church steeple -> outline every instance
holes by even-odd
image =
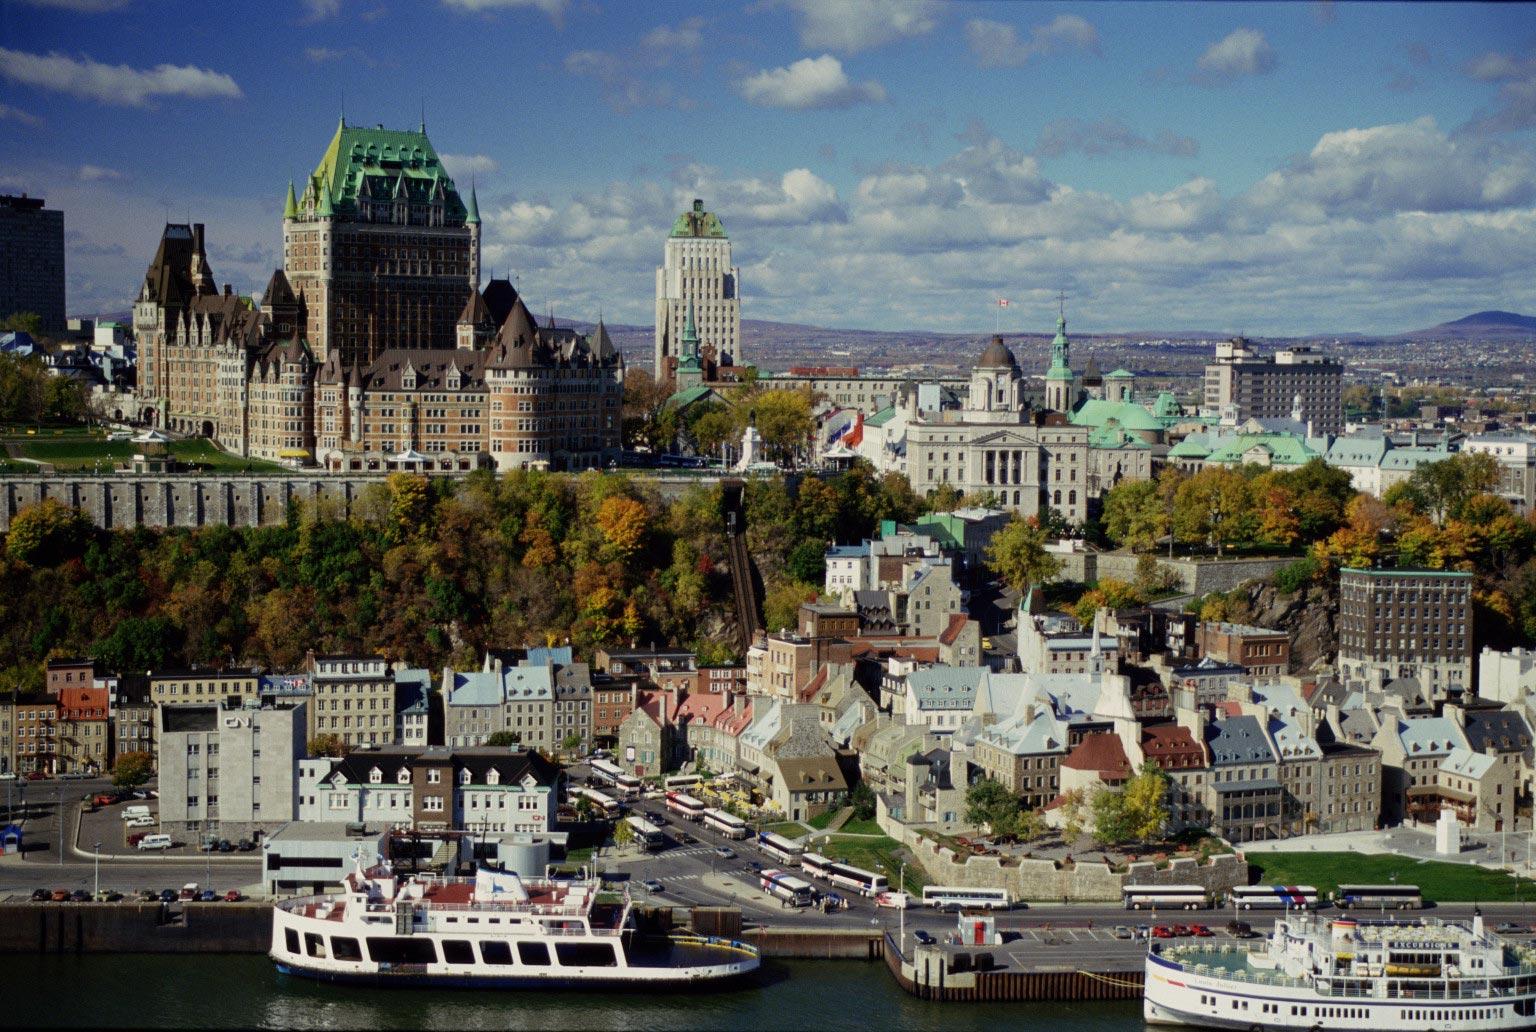
[[[681,342],[683,357],[698,358],[700,351],[700,340],[696,328],[693,302],[689,300]]]
[[[1066,335],[1064,309],[1059,312],[1056,335],[1052,343],[1051,360],[1046,376],[1046,408],[1051,411],[1066,412],[1070,410],[1074,377],[1070,364],[1069,343]]]

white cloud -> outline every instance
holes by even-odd
[[[943,6],[936,0],[841,0],[835,4],[822,0],[787,0],[787,5],[798,14],[800,42],[806,49],[829,49],[851,54],[900,40],[929,34],[936,26]]]
[[[1468,128],[1483,132],[1512,132],[1536,127],[1536,56],[1518,57],[1498,52],[1490,52],[1475,59],[1468,65],[1467,73],[1476,80],[1500,83],[1497,105],[1491,112],[1484,113],[1470,123]]]
[[[471,177],[492,175],[499,170],[499,163],[492,157],[481,154],[465,155],[449,153],[440,153],[440,159],[448,172],[463,189]]]
[[[1268,73],[1274,68],[1276,61],[1274,52],[1263,33],[1252,28],[1239,28],[1209,47],[1198,60],[1197,66],[1202,76],[1208,80],[1228,82],[1242,77]]]
[[[45,56],[0,48],[0,75],[16,83],[59,92],[112,105],[144,107],[155,97],[168,96],[241,98],[241,90],[232,78],[225,74],[195,67],[164,64],[143,71],[124,65],[107,65],[84,57],[72,58],[54,51]]]
[[[88,164],[82,165],[78,173],[79,179],[83,181],[110,180],[123,179],[124,173],[111,168]]]
[[[800,168],[787,171],[775,182],[766,178],[716,179],[709,170],[694,166],[689,170],[693,177],[686,194],[693,196],[708,196],[713,210],[727,212],[731,224],[755,227],[789,227],[843,222],[847,214],[838,200],[835,188],[808,169]]]
[[[647,33],[640,41],[643,48],[655,52],[681,51],[690,52],[698,50],[702,45],[703,39],[702,30],[706,20],[701,17],[692,17],[685,20],[676,26],[658,26]]]
[[[541,11],[555,21],[559,21],[568,5],[566,0],[441,0],[444,6],[466,12],[479,12],[506,9],[533,9]]]
[[[342,0],[302,0],[307,13],[306,21],[313,22],[332,18],[338,15]]]
[[[1142,136],[1117,119],[1112,118],[1091,122],[1070,118],[1051,121],[1042,130],[1036,152],[1046,156],[1055,156],[1074,151],[1092,155],[1102,155],[1131,152],[1146,152],[1188,157],[1199,154],[1199,143],[1192,138],[1178,135],[1167,129],[1160,129],[1152,139]]]
[[[1100,45],[1096,28],[1083,18],[1072,15],[1059,15],[1051,22],[1035,26],[1028,41],[1021,41],[1013,25],[986,19],[971,19],[965,25],[966,41],[982,67],[1020,66],[1033,57],[1073,48],[1099,53]]]
[[[593,79],[600,84],[604,101],[614,111],[624,113],[640,108],[672,108],[685,109],[691,106],[691,102],[675,94],[670,84],[664,81],[645,79],[635,72],[636,64],[622,55],[603,51],[584,50],[571,52],[566,57],[562,65],[568,74]]]
[[[1216,229],[1223,203],[1214,181],[1202,177],[1187,182],[1173,190],[1159,194],[1147,194],[1133,199],[1126,204],[1126,218],[1136,229],[1165,232],[1185,232]]]
[[[0,121],[9,120],[31,127],[39,127],[44,124],[41,119],[23,110],[4,104],[0,102]]]
[[[880,103],[886,100],[885,88],[874,79],[856,83],[849,79],[838,59],[829,54],[818,57],[801,59],[784,68],[766,69],[739,81],[738,89],[744,99],[755,105],[800,110],[842,108],[864,103]]]

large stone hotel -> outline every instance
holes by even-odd
[[[342,123],[301,193],[290,183],[283,213],[284,268],[274,272],[259,305],[214,282],[201,225],[167,225],[136,302],[134,317],[141,350],[140,390],[155,425],[177,432],[208,436],[238,455],[340,471],[386,470],[463,471],[479,467],[576,469],[603,465],[619,456],[624,363],[600,322],[591,336],[538,324],[509,281],[493,280],[480,291],[480,220],[474,190],[463,199],[424,132],[358,128]]]

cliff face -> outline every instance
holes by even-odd
[[[1247,613],[1234,613],[1233,619],[1258,626],[1286,630],[1291,636],[1290,672],[1294,674],[1321,673],[1332,669],[1337,653],[1335,590],[1331,584],[1314,582],[1296,592],[1282,593],[1271,582],[1252,581],[1247,584]]]

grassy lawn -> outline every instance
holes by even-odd
[[[762,825],[760,830],[791,838],[798,838],[809,830],[806,825],[796,821],[785,821],[776,823]]]
[[[1250,853],[1250,865],[1261,871],[1259,881],[1266,884],[1314,885],[1324,897],[1341,883],[1368,884],[1391,884],[1394,874],[1398,883],[1418,885],[1426,901],[1445,902],[1468,901],[1511,901],[1536,898],[1536,888],[1528,880],[1522,883],[1502,872],[1492,871],[1473,865],[1435,861],[1420,861],[1394,854],[1362,854],[1350,852],[1309,853]]]
[[[818,830],[825,830],[830,824],[838,811],[834,808],[809,819],[806,823]]]
[[[874,835],[885,835],[884,831],[873,818],[865,820],[861,820],[850,818],[839,831],[849,834]]]
[[[888,836],[874,839],[832,835],[824,850],[819,840],[814,843],[815,850],[833,858],[845,858],[850,865],[874,872],[884,871],[893,886],[899,874],[901,862],[898,856],[899,844]],[[922,869],[915,864],[907,863],[905,871],[905,891],[920,894],[927,880]]]
[[[143,446],[129,441],[107,441],[99,435],[89,438],[77,435],[70,439],[23,438],[10,441],[22,457],[49,463],[60,469],[81,469],[94,466],[98,461],[103,465],[130,460],[133,455],[142,451]],[[173,442],[168,445],[170,453],[180,462],[200,465],[210,471],[230,472],[250,470],[264,472],[280,471],[285,468],[272,462],[239,458],[220,451],[211,441],[199,438]]]

